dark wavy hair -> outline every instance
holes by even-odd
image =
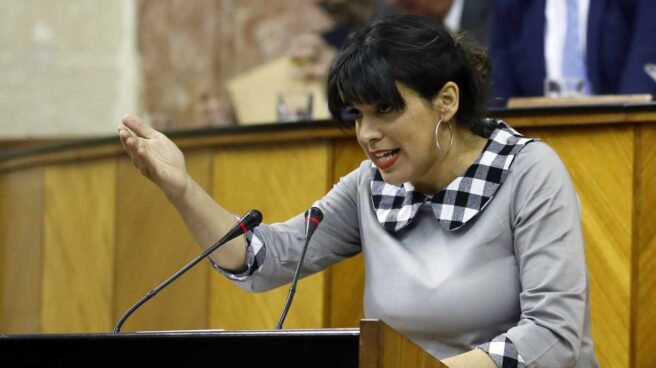
[[[466,124],[475,134],[484,135],[485,125],[483,121],[489,84],[490,63],[482,47],[469,43],[465,43],[456,38],[438,21],[425,17],[413,15],[401,15],[374,22],[349,35],[346,41],[331,63],[327,78],[327,97],[329,110],[334,120],[343,126],[351,126],[353,118],[346,109],[355,104],[384,105],[398,111],[405,107],[405,103],[395,83],[400,82],[416,91],[422,97],[430,102],[447,82],[451,81],[458,85],[460,93],[459,109],[454,117],[459,124]]]

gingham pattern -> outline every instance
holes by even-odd
[[[534,140],[523,136],[502,122],[497,122],[497,126],[488,139],[488,143],[480,156],[466,171],[463,175],[453,180],[445,189],[431,197],[418,192],[410,183],[405,183],[399,186],[385,183],[379,170],[372,163],[372,170],[371,195],[377,218],[383,227],[390,232],[397,232],[410,224],[414,218],[420,206],[426,202],[430,202],[435,216],[439,223],[448,230],[452,231],[460,228],[482,211],[488,204],[504,180],[517,153],[527,144]]]
[[[246,260],[247,268],[245,271],[238,274],[234,274],[224,270],[209,258],[207,258],[215,269],[229,278],[236,281],[242,281],[246,279],[256,271],[264,261],[266,250],[265,245],[261,239],[261,238],[256,235],[257,229],[250,231],[245,234],[247,242],[247,249]]]
[[[478,346],[478,348],[486,352],[493,360],[498,368],[525,368],[526,366],[524,361],[515,348],[514,344],[503,334],[496,337],[491,341]]]

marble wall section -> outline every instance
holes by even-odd
[[[86,136],[115,132],[118,119],[123,112],[137,110],[139,84],[139,66],[136,45],[136,4],[134,0],[82,0],[78,1],[60,0],[0,0],[0,112],[0,139],[21,138],[40,136]]]

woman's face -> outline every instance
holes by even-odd
[[[406,104],[405,108],[400,111],[391,111],[386,106],[358,105],[352,106],[357,117],[356,124],[356,132],[358,141],[365,153],[378,168],[387,183],[398,185],[405,182],[410,182],[414,184],[434,182],[434,176],[439,174],[439,163],[441,159],[441,154],[436,148],[434,131],[437,123],[442,115],[439,109],[430,102],[420,97],[414,90],[397,82],[397,87]]]

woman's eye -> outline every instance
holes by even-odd
[[[350,109],[349,112],[354,119],[356,120],[360,120],[362,117],[362,113],[360,110],[356,109]]]
[[[382,114],[386,114],[392,112],[392,106],[389,104],[381,104],[377,106],[378,113]]]

